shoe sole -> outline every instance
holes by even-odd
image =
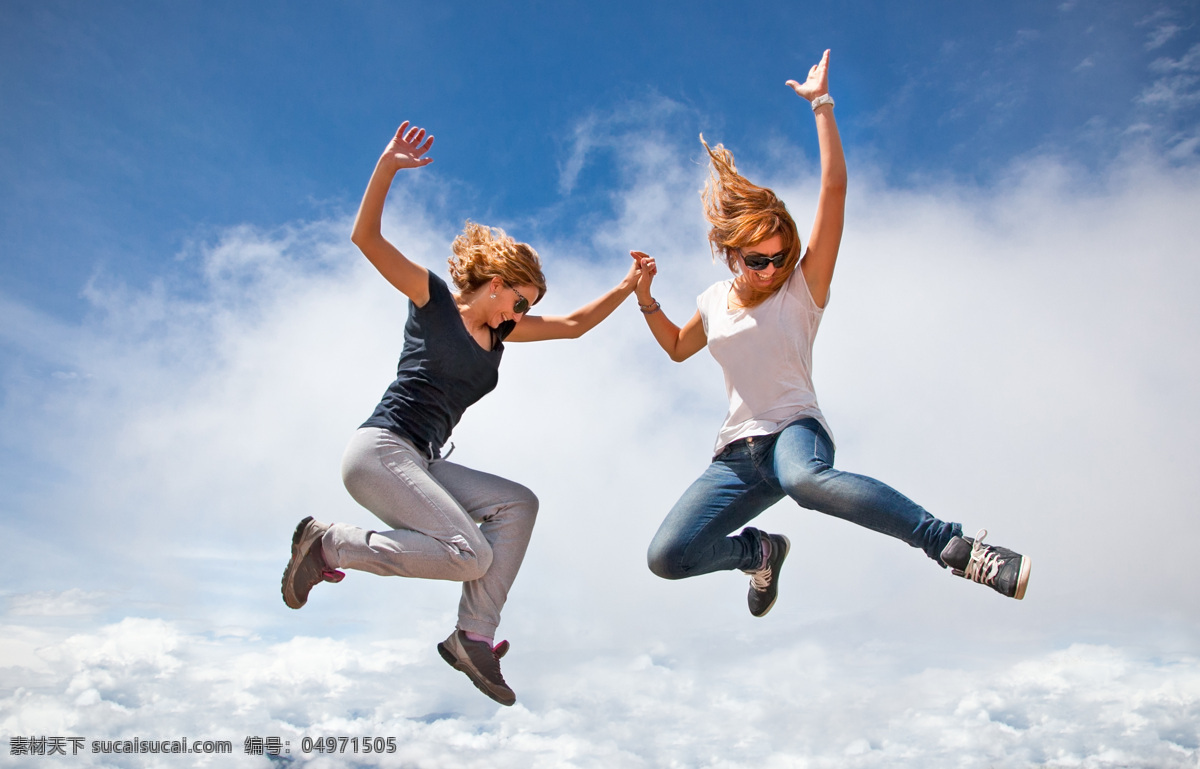
[[[1024,598],[1026,592],[1027,584],[1031,568],[1031,560],[1027,557],[1022,555],[1022,564],[1019,573],[1016,590],[1013,597],[1018,601]]]
[[[776,590],[775,595],[770,603],[761,613],[751,615],[760,618],[766,616],[778,600],[778,583],[779,573],[775,572],[772,577],[776,584]],[[785,560],[790,552],[790,540],[784,535],[780,534],[779,537],[783,540],[784,546],[783,558],[781,560]]]
[[[512,703],[501,699],[481,682],[468,666],[460,662],[450,650],[445,646],[444,642],[438,642],[437,650],[443,659],[453,668],[465,674],[472,683],[479,691],[498,703],[505,706],[512,706],[515,702],[515,696]]]
[[[309,515],[299,522],[294,532],[292,540],[291,556],[284,572],[281,583],[281,592],[285,603],[289,608],[298,609],[304,606],[306,601],[299,601],[292,591],[289,601],[289,584],[292,580],[295,570],[307,554],[316,538],[310,541],[304,547],[303,534],[309,524],[314,518]]]

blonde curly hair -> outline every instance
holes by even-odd
[[[701,193],[706,221],[711,225],[708,237],[715,258],[718,254],[735,276],[742,272],[738,257],[741,249],[749,248],[775,235],[780,235],[787,255],[783,267],[776,270],[772,282],[764,287],[750,286],[750,295],[744,299],[748,307],[760,304],[786,282],[801,259],[801,242],[796,225],[785,205],[772,190],[755,185],[738,173],[732,153],[720,144],[711,149],[701,134],[700,139],[711,160],[710,177]]]
[[[547,288],[539,257],[534,249],[527,244],[517,242],[502,230],[467,221],[463,231],[452,243],[452,255],[448,260],[451,278],[459,293],[465,293],[473,290],[497,277],[510,286],[533,285],[538,289],[538,297],[531,302],[535,304],[545,295]]]

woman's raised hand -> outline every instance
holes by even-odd
[[[383,154],[383,159],[395,169],[412,168],[428,165],[433,159],[424,155],[432,148],[434,137],[426,134],[425,128],[411,127],[409,121],[404,121],[398,129],[395,136],[389,143]]]
[[[830,51],[826,49],[819,63],[810,68],[806,81],[802,84],[794,80],[786,80],[786,85],[790,86],[796,94],[811,102],[815,98],[828,92],[828,67]]]

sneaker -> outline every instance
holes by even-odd
[[[283,574],[281,590],[285,604],[293,609],[299,609],[306,603],[309,593],[313,587],[323,581],[340,582],[345,576],[344,572],[328,567],[323,556],[320,539],[330,525],[319,523],[310,516],[300,521],[295,530],[292,540],[291,556]]]
[[[486,695],[502,705],[511,706],[516,702],[516,695],[506,683],[500,670],[499,659],[508,651],[509,645],[506,640],[492,648],[487,642],[471,640],[461,630],[457,629],[446,640],[437,645],[438,652],[448,664],[466,674],[475,686]]]
[[[790,542],[785,535],[762,533],[770,544],[770,549],[766,564],[763,568],[746,572],[751,575],[751,586],[748,592],[748,604],[751,615],[761,617],[769,612],[776,600],[778,589],[778,578],[781,567],[789,552]]]
[[[974,538],[956,536],[949,541],[941,553],[941,561],[953,570],[954,574],[991,587],[1001,594],[1020,600],[1024,598],[1031,566],[1029,558],[1006,548],[982,544],[987,531],[981,529]]]

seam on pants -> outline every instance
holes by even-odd
[[[448,541],[430,537],[446,545],[457,544],[460,551],[464,551],[475,557],[478,555],[458,527],[452,525],[442,506],[436,502],[412,479],[397,467],[401,463],[395,461],[389,462],[377,454],[377,458],[383,468],[390,474],[402,482],[425,502],[426,506],[435,511],[443,525],[454,530],[458,533]],[[403,459],[414,467],[427,473],[431,481],[443,489],[447,495],[452,497],[440,482],[414,459],[407,456]]]

